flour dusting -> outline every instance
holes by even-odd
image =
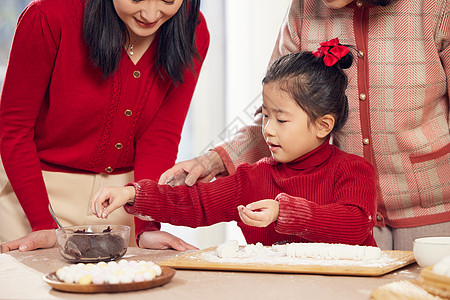
[[[223,246],[229,245],[229,242],[219,246],[216,250],[212,249],[208,251],[193,255],[188,259],[217,263],[221,263],[241,265],[247,264],[270,265],[275,265],[322,266],[338,266],[365,267],[374,268],[386,266],[394,262],[398,263],[402,263],[398,258],[393,257],[382,251],[372,259],[362,258],[357,256],[350,258],[335,258],[337,255],[321,255],[323,256],[308,255],[311,257],[297,257],[294,255],[290,255],[289,251],[279,245],[275,245],[271,247],[266,247],[259,244],[251,244],[244,247],[238,247],[236,250],[234,243],[233,246],[235,252],[231,255],[223,250]],[[321,244],[322,250],[325,244]],[[303,246],[297,244],[296,247]]]

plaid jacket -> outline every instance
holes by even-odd
[[[288,53],[302,50],[315,51],[320,42],[338,37],[341,43],[356,47],[354,65],[348,70],[349,80],[348,95],[350,110],[348,122],[336,139],[344,151],[365,157],[376,169],[378,211],[377,218],[379,226],[410,227],[450,221],[450,146],[449,123],[450,57],[450,0],[399,0],[386,7],[370,6],[357,1],[337,10],[327,8],[320,0],[293,0],[279,34],[271,61]],[[264,155],[269,155],[262,137],[258,119],[255,124],[242,128],[232,140],[226,142],[214,149],[221,155],[229,173],[233,173],[236,165],[244,161],[252,162]]]

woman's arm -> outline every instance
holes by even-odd
[[[42,175],[40,162],[34,140],[34,127],[49,85],[57,52],[57,45],[59,37],[59,28],[50,22],[41,10],[34,3],[25,9],[19,19],[11,50],[1,98],[0,117],[0,148],[3,165],[16,195],[29,221],[33,231],[45,229],[57,228],[47,209],[48,198],[46,189]]]

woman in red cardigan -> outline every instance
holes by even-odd
[[[209,45],[209,34],[204,17],[199,11],[200,0],[110,0],[34,0],[19,17],[1,97],[0,116],[0,149],[4,172],[0,172],[0,241],[8,241],[1,246],[2,252],[18,249],[22,251],[53,246],[57,240],[53,229],[57,227],[47,208],[50,200],[57,215],[65,226],[98,222],[89,211],[89,198],[102,184],[121,184],[144,178],[158,179],[161,173],[174,164],[183,125],[202,64]],[[194,247],[167,233],[159,231],[159,224],[137,220],[135,224],[135,232],[140,246],[159,249],[171,247],[180,250]],[[133,225],[133,219],[128,215],[119,213],[108,222]]]
[[[372,233],[376,214],[374,171],[370,163],[363,158],[343,152],[329,142],[330,134],[339,131],[347,120],[348,106],[346,94],[347,77],[343,71],[351,65],[352,57],[347,47],[340,45],[336,39],[322,44],[317,52],[303,52],[290,54],[279,59],[271,66],[264,80],[262,113],[263,117],[263,135],[273,157],[263,159],[254,164],[243,163],[237,167],[236,173],[209,183],[198,183],[192,187],[159,185],[154,181],[145,179],[126,187],[105,187],[91,201],[91,209],[98,217],[107,218],[110,213],[123,205],[128,213],[152,220],[193,227],[205,226],[221,222],[237,221],[248,243],[262,242],[266,246],[278,242],[321,242],[355,244],[376,246]]]

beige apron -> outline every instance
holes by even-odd
[[[121,224],[131,226],[130,239],[130,246],[135,246],[134,229],[134,221],[132,216],[126,213],[124,209],[119,209],[113,212],[106,220],[97,218],[90,212],[89,202],[93,195],[103,186],[123,186],[127,183],[133,181],[134,173],[130,172],[116,175],[96,174],[79,174],[43,171],[43,175],[50,201],[55,212],[62,226],[67,226],[91,224]],[[13,191],[2,165],[0,163],[0,243],[16,239],[22,237],[31,232],[31,228],[25,215]]]

